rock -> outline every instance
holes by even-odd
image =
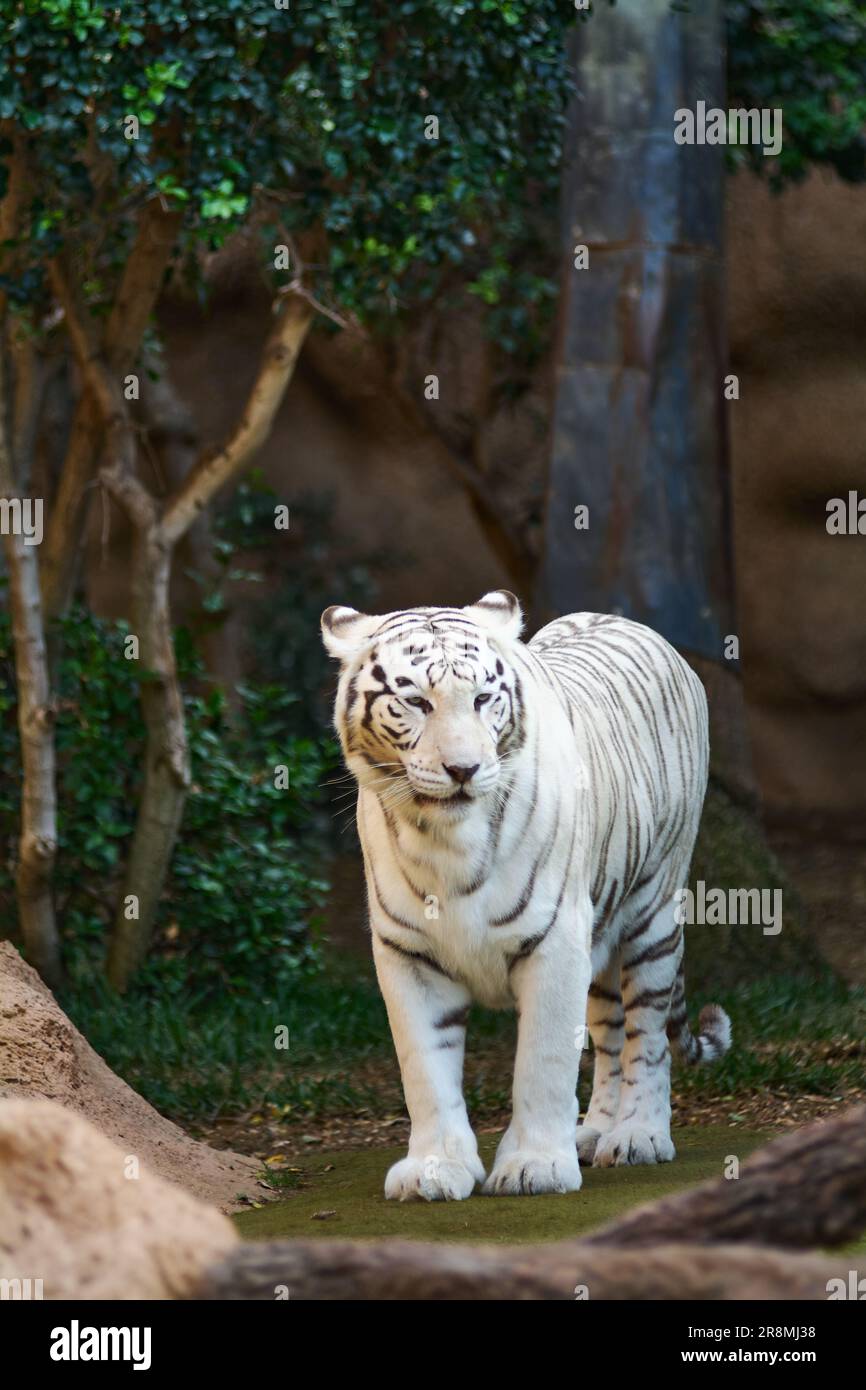
[[[126,1154],[133,1154],[154,1173],[201,1199],[227,1211],[238,1208],[238,1195],[255,1180],[261,1167],[256,1161],[234,1152],[216,1150],[185,1135],[178,1126],[166,1119],[110,1070],[61,1010],[50,991],[9,942],[0,942],[0,1098],[42,1098],[53,1100],[84,1117]]]
[[[4,1100],[0,1102],[0,1280],[42,1281],[41,1295],[46,1299],[149,1300],[193,1296],[204,1267],[225,1257],[239,1239],[225,1215],[149,1172],[129,1145],[118,1148],[81,1117],[53,1102],[38,1100]]]

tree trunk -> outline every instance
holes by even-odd
[[[125,461],[103,471],[102,480],[125,509],[134,528],[133,622],[143,664],[142,707],[147,733],[145,774],[122,898],[117,911],[109,949],[108,976],[115,988],[122,992],[146,954],[152,937],[160,898],[181,821],[190,775],[182,698],[173,651],[169,588],[173,550],[203,513],[220,488],[236,477],[268,436],[314,315],[307,299],[297,294],[281,304],[248,399],[233,433],[220,450],[202,456],[188,476],[167,501],[160,517],[155,503]],[[111,408],[111,385],[95,376],[107,413]]]
[[[677,1239],[687,1230],[690,1240],[707,1244],[743,1241],[799,1249],[839,1245],[857,1239],[866,1227],[866,1106],[858,1106],[831,1120],[819,1121],[771,1142],[744,1164],[738,1178],[712,1181],[633,1210],[588,1239],[589,1243],[612,1243],[633,1248]]]
[[[852,1257],[829,1258],[742,1246],[705,1248],[680,1242],[632,1251],[625,1247],[592,1247],[580,1242],[498,1248],[399,1241],[296,1241],[243,1243],[203,1276],[196,1299],[274,1301],[276,1288],[287,1287],[292,1301],[607,1301],[825,1300],[830,1279],[849,1281],[849,1271],[859,1263]]]
[[[3,542],[8,567],[18,704],[18,718],[23,772],[19,853],[16,875],[16,891],[21,933],[27,958],[51,988],[57,988],[61,980],[61,963],[52,892],[52,876],[57,844],[55,766],[53,733],[54,711],[50,696],[38,576],[38,546],[30,544],[10,527]],[[0,495],[11,500],[19,495],[6,435],[2,364],[0,359]]]
[[[91,486],[95,478],[104,425],[99,405],[85,374],[82,393],[76,407],[67,453],[51,512],[41,563],[41,581],[46,624],[64,612],[72,597],[84,535]],[[125,265],[105,329],[102,350],[106,363],[118,380],[132,369],[167,269],[182,220],[180,213],[166,211],[158,197],[145,205],[140,214],[135,242]],[[76,309],[65,294],[59,295],[68,318]],[[57,652],[52,643],[52,659],[56,662]]]
[[[215,588],[223,578],[223,568],[217,560],[209,514],[202,511],[179,543],[177,557],[182,571],[193,571],[201,587],[200,596],[189,619],[189,624],[210,675],[222,685],[229,710],[238,711],[239,701],[235,687],[242,675],[239,649],[241,635],[233,612],[223,612],[217,621],[206,611],[203,601],[209,588]],[[156,452],[167,488],[171,492],[178,490],[192,471],[200,452],[199,436],[192,414],[177,392],[168,374],[163,371],[153,378],[147,371],[142,380],[140,410],[150,447]]]
[[[46,649],[43,630],[35,547],[27,546],[21,536],[5,537],[14,636],[19,728],[23,771],[20,843],[16,882],[20,926],[26,957],[53,990],[61,981],[60,949],[54,913],[52,882],[57,843],[54,740],[53,736],[54,710],[49,693]]]
[[[157,524],[136,534],[134,543],[132,629],[139,641],[139,658],[142,665],[141,702],[146,731],[145,771],[139,799],[139,811],[126,868],[125,883],[110,942],[107,971],[110,983],[122,991],[147,953],[190,782],[190,771],[182,695],[178,680],[173,644],[169,594],[171,553]]]
[[[652,627],[691,657],[703,676],[712,662],[711,742],[715,773],[746,797],[754,794],[741,687],[725,638],[735,635],[727,413],[724,376],[728,370],[723,250],[725,166],[722,145],[679,145],[674,141],[675,108],[725,107],[724,33],[720,0],[672,13],[669,0],[619,0],[615,7],[597,6],[590,20],[574,30],[575,95],[570,114],[563,188],[563,262],[560,333],[545,546],[545,576],[537,616],[542,619],[578,609],[618,612]]]
[[[54,710],[50,695],[38,572],[38,546],[25,544],[25,536],[13,534],[11,526],[3,539],[9,577],[23,780],[18,864],[16,874],[16,894],[21,933],[27,958],[50,987],[56,988],[61,980],[61,961],[52,894],[52,876],[57,844],[55,767],[53,733]],[[6,190],[0,206],[0,247],[13,242],[27,190],[26,151],[24,136],[4,123],[0,130],[11,143]],[[19,496],[19,482],[30,474],[30,459],[14,458],[8,437],[5,369],[7,296],[0,287],[0,398],[0,496],[11,500]],[[13,389],[18,408],[11,423],[16,446],[29,449],[38,392],[34,375],[39,368],[25,340],[16,340],[14,323],[9,333],[12,354],[23,370]],[[9,265],[4,259],[3,270],[8,273]]]
[[[85,391],[79,399],[74,412],[67,451],[50,514],[40,569],[44,612],[47,624],[64,612],[74,590],[84,534],[88,499],[88,489],[93,477],[101,436],[101,423],[96,405],[91,395]],[[52,642],[51,664],[55,671],[60,652]]]
[[[138,477],[131,424],[116,370],[97,347],[95,328],[73,289],[73,279],[64,256],[50,262],[49,273],[63,312],[84,385],[97,406],[110,464],[101,470],[101,482],[126,512],[133,530],[132,619],[142,664],[141,699],[146,731],[145,771],[125,881],[109,946],[108,973],[113,986],[122,991],[150,945],[161,893],[179,828],[190,777],[182,698],[174,656],[169,593],[172,552],[223,486],[233,480],[268,436],[314,315],[313,305],[300,286],[280,301],[249,396],[232,434],[220,449],[201,455],[188,476],[161,506]]]

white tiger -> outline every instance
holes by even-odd
[[[673,895],[685,885],[706,787],[708,750],[706,698],[699,680],[671,646],[649,628],[618,617],[583,613],[555,620],[524,645],[519,601],[506,591],[494,591],[469,608],[419,608],[374,617],[337,605],[322,615],[324,645],[342,664],[334,715],[347,765],[359,783],[358,824],[364,853],[375,964],[400,1064],[411,1129],[408,1154],[386,1174],[387,1198],[464,1199],[480,1181],[488,1194],[567,1192],[581,1187],[579,1157],[598,1166],[671,1161],[669,1038],[690,1062],[719,1056],[730,1046],[729,1018],[714,1004],[702,1011],[698,1038],[688,1030],[682,971],[683,940]],[[490,1006],[516,1006],[519,1018],[511,1120],[486,1181],[462,1093],[465,1023],[472,998]],[[594,1045],[594,1085],[585,1122],[578,1127],[577,1079],[586,1023]]]

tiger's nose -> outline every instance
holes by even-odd
[[[462,785],[470,781],[479,768],[479,763],[471,766],[449,765],[443,764],[444,769],[455,782]]]

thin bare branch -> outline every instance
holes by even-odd
[[[274,325],[264,348],[257,375],[239,421],[227,442],[215,453],[200,459],[187,479],[166,505],[162,523],[163,536],[173,546],[220,489],[244,467],[267,437],[292,375],[315,312],[312,305],[303,297],[294,295],[280,303]]]
[[[105,437],[105,449],[109,462],[99,476],[126,511],[132,523],[139,528],[146,528],[155,522],[157,514],[155,502],[136,475],[135,437],[118,378],[113,370],[107,366],[99,348],[96,331],[89,315],[72,288],[72,278],[63,256],[49,262],[49,274],[53,290],[63,310],[67,329],[85,389],[94,402]]]
[[[110,366],[122,374],[134,365],[147,325],[155,306],[175,246],[182,221],[182,213],[165,210],[159,199],[152,199],[140,211],[136,238],[126,262],[106,325],[104,347],[105,358]]]

